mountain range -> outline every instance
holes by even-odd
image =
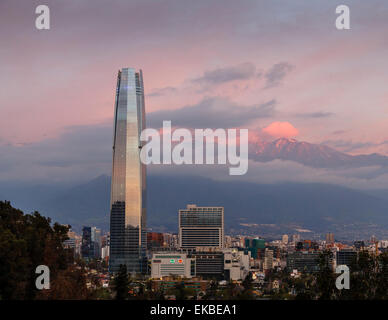
[[[388,236],[388,190],[380,189],[362,191],[330,184],[316,183],[295,183],[261,184],[252,182],[236,181],[225,182],[199,176],[158,175],[152,174],[147,177],[147,193],[148,201],[147,216],[148,226],[153,230],[177,232],[178,210],[191,203],[206,206],[225,206],[225,225],[228,232],[243,234],[250,233],[277,237],[283,233],[295,233],[320,234],[331,231],[346,238],[368,237],[372,234]],[[74,229],[79,231],[83,225],[97,226],[109,231],[110,176],[102,175],[92,180],[74,185],[43,184],[45,185],[0,183],[0,200],[10,200],[13,205],[27,212],[36,210],[58,222],[72,225]],[[376,154],[356,156],[346,154],[323,145],[318,145],[282,138],[275,141],[250,145],[251,158],[256,161],[265,162],[277,159],[293,161],[312,167],[320,167],[329,168],[374,165],[388,167],[388,157]]]
[[[225,183],[207,178],[190,176],[178,177],[148,176],[148,200],[147,217],[148,225],[152,230],[177,232],[178,210],[191,203],[206,206],[225,206],[225,225],[228,232],[243,234],[248,232],[276,237],[284,233],[307,232],[320,233],[334,231],[346,238],[366,236],[373,234],[381,234],[388,230],[388,200],[378,194],[382,190],[376,190],[371,194],[347,188],[324,184],[308,184],[288,183],[267,185],[237,181]],[[54,191],[48,196],[35,196],[35,200],[26,206],[26,201],[15,188],[14,193],[5,196],[13,205],[28,212],[36,210],[58,222],[72,225],[78,231],[85,225],[97,226],[109,231],[109,215],[110,177],[103,175],[84,184]]]
[[[312,144],[307,142],[286,138],[280,138],[270,142],[262,141],[249,144],[249,152],[250,159],[261,162],[268,162],[277,159],[293,161],[312,167],[323,168],[336,168],[345,167],[349,168],[354,167],[379,166],[388,167],[388,157],[377,153],[362,155],[352,155],[338,151],[328,146],[320,144]]]

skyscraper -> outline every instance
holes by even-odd
[[[179,210],[179,246],[183,249],[194,249],[197,247],[211,247],[224,248],[224,207],[198,207],[195,205],[187,205],[187,209],[183,209]]]
[[[101,258],[101,229],[100,229],[96,227],[92,227],[91,230],[91,240],[93,251],[93,257],[97,259]]]
[[[141,132],[145,127],[145,117],[144,94],[142,71],[131,68],[124,68],[118,72],[115,106],[113,146],[113,160],[111,194],[110,233],[110,257],[109,268],[111,272],[116,272],[121,264],[126,264],[128,272],[142,272],[143,261],[145,256],[146,244],[146,170],[140,159],[140,153],[142,146],[140,139]]]
[[[81,250],[81,254],[84,259],[89,259],[93,257],[93,249],[91,237],[91,227],[84,226],[82,230],[82,239]]]
[[[333,244],[334,242],[334,234],[332,233],[327,233],[326,236],[326,243],[329,244]]]

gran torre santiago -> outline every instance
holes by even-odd
[[[123,68],[118,72],[115,102],[113,146],[113,160],[111,190],[110,219],[110,255],[109,268],[110,272],[117,272],[121,265],[126,265],[128,273],[142,273],[146,271],[146,195],[146,166],[140,162],[140,152],[143,145],[140,140],[140,133],[145,127],[145,112],[143,78],[142,71],[131,68]]]

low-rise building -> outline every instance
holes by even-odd
[[[235,248],[229,249],[223,249],[224,257],[224,266],[225,274],[224,272],[225,279],[229,281],[244,280],[247,275],[248,275],[250,267],[250,251],[239,250]]]
[[[296,270],[299,272],[303,272],[310,273],[319,271],[319,254],[321,254],[317,251],[312,252],[306,251],[298,251],[290,253],[289,252],[287,259],[287,268],[290,272],[294,270]]]
[[[161,252],[152,254],[151,267],[151,278],[161,278],[167,276],[178,276],[186,278],[190,278],[195,276],[195,259],[191,258],[188,258],[186,253],[172,252]]]
[[[355,250],[351,249],[342,249],[336,252],[336,265],[345,265],[349,267],[354,263],[356,262],[357,257],[357,253]]]
[[[195,275],[200,276],[206,279],[211,279],[215,278],[220,280],[224,278],[224,253],[219,248],[209,247],[197,247],[191,254],[191,258],[195,259]]]

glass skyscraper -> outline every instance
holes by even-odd
[[[146,169],[140,160],[140,153],[142,146],[140,139],[140,133],[145,127],[145,112],[143,79],[141,70],[137,71],[132,68],[124,68],[118,72],[115,106],[113,149],[113,161],[111,191],[110,236],[110,252],[109,271],[114,272],[118,271],[121,264],[126,264],[128,272],[143,272],[146,246]]]

